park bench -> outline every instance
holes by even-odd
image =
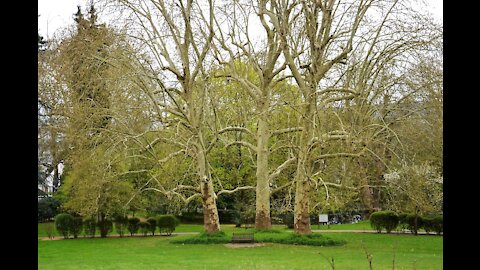
[[[233,233],[232,236],[232,243],[254,243],[254,233]]]

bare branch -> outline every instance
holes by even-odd
[[[186,150],[185,149],[181,149],[181,150],[171,153],[166,157],[160,160],[157,160],[159,161],[157,162],[161,164],[166,162],[168,161],[174,157],[183,153],[186,153]]]
[[[284,162],[279,166],[268,176],[269,182],[271,181],[280,175],[281,172],[291,164],[297,160],[297,158],[296,157],[292,157],[290,158]]]
[[[218,196],[225,193],[226,194],[231,194],[238,191],[243,190],[251,189],[255,189],[255,187],[253,186],[241,186],[243,187],[238,187],[232,190],[225,190],[225,189],[218,192],[217,195]]]
[[[252,136],[254,136],[252,132],[248,129],[244,127],[236,127],[230,126],[232,127],[226,127],[218,131],[218,134],[221,134],[226,132],[235,131],[243,132],[248,134]]]
[[[243,141],[234,141],[229,143],[225,146],[227,147],[231,147],[229,146],[235,145],[235,144],[244,146],[255,152],[257,152],[257,148],[255,146],[250,143]]]
[[[303,127],[295,127],[291,128],[287,128],[278,130],[272,132],[272,136],[276,136],[287,133],[302,131],[303,129]]]

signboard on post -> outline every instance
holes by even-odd
[[[319,223],[328,223],[328,214],[319,214]]]

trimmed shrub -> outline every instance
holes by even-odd
[[[428,235],[432,230],[433,232],[433,217],[431,216],[424,216],[426,217],[422,217],[423,228]]]
[[[81,217],[74,217],[72,222],[71,233],[72,235],[73,233],[74,238],[77,238],[80,233],[82,232],[83,226],[83,221]]]
[[[128,230],[132,236],[138,232],[139,228],[139,222],[140,222],[139,218],[135,217],[133,217],[128,219]]]
[[[88,218],[83,221],[84,231],[85,235],[93,238],[94,236],[95,238],[96,228],[96,221],[92,218]]]
[[[397,215],[392,211],[387,210],[385,211],[380,211],[372,213],[370,217],[370,223],[373,229],[375,229],[379,234],[383,228],[384,229],[388,232],[386,233],[391,233],[392,230],[396,228],[399,222],[399,219]]]
[[[436,232],[439,236],[443,231],[443,217],[442,215],[438,215],[434,217],[433,218],[432,231]]]
[[[397,227],[399,231],[403,231],[408,229],[408,225],[407,218],[408,214],[404,213],[399,213],[398,215],[399,223],[398,227]]]
[[[422,217],[422,224],[424,229],[427,233],[428,234],[430,232],[434,232],[437,234],[441,234],[441,233],[443,230],[443,216],[439,215],[429,215],[431,216]]]
[[[107,237],[108,233],[112,232],[113,230],[113,223],[111,219],[107,218],[103,218],[103,220],[98,221],[97,224],[98,227],[100,232],[101,238],[103,238]]]
[[[274,231],[262,231],[254,234],[255,242],[264,243],[277,243],[295,245],[325,246],[335,246],[344,245],[347,241],[339,239],[332,239],[322,235],[314,233],[309,235],[299,235],[295,234],[278,232],[273,230]],[[198,235],[187,238],[183,238],[171,240],[170,243],[181,244],[225,244],[231,242],[231,234],[227,235],[222,231],[210,234],[204,232]]]
[[[231,236],[227,236],[224,231],[219,231],[219,232],[208,234],[210,233],[203,232],[198,235],[187,238],[185,238],[175,239],[170,241],[171,243],[180,244],[223,244],[230,243],[231,241]]]
[[[166,235],[170,236],[175,229],[175,227],[179,225],[179,221],[178,220],[175,216],[171,215],[161,215],[163,216],[159,216],[157,222],[157,226],[159,227],[161,235]]]
[[[418,230],[423,227],[423,219],[421,216],[413,214],[408,214],[406,218],[407,226],[407,227],[412,233],[413,234],[417,235],[418,234]]]
[[[152,217],[150,218],[148,218],[147,221],[148,222],[150,226],[149,227],[149,232],[151,232],[153,237],[155,234],[156,229],[157,225],[157,219]]]
[[[141,221],[138,223],[139,229],[141,234],[143,234],[143,236],[147,236],[147,234],[150,230],[150,223],[149,223],[145,221]]]
[[[338,246],[346,244],[346,240],[336,239],[332,239],[320,234],[313,233],[308,235],[290,234],[280,233],[282,234],[258,234],[255,236],[256,242],[265,242],[285,244],[296,245],[322,246]]]
[[[61,233],[64,237],[66,240],[69,236],[69,234],[72,230],[73,221],[74,219],[72,215],[65,213],[60,213],[62,214],[58,214],[55,218],[55,226],[57,231]]]
[[[116,232],[118,233],[120,237],[123,237],[126,231],[127,231],[128,223],[128,218],[125,216],[116,216],[114,220],[115,228]]]

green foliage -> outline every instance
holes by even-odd
[[[140,221],[138,224],[140,233],[144,235],[145,237],[147,234],[150,230],[151,226],[149,222],[144,221]]]
[[[71,233],[74,237],[75,238],[77,238],[80,233],[82,232],[83,226],[83,220],[82,218],[77,216],[78,217],[74,217],[72,222]]]
[[[38,212],[37,210],[38,216],[38,222],[42,222],[47,221],[53,218],[57,215],[58,209],[60,206],[60,202],[57,200],[53,198],[49,197],[39,200],[38,203]]]
[[[255,242],[268,243],[275,243],[295,245],[327,246],[337,246],[346,244],[346,241],[339,239],[332,239],[319,234],[300,235],[289,233],[283,233],[276,230],[268,230],[266,231],[261,231],[255,232],[254,236]],[[180,239],[171,240],[171,243],[182,244],[223,244],[231,242],[231,234],[227,234],[222,231],[211,234],[204,232],[196,236]]]
[[[128,230],[132,236],[137,233],[139,229],[139,225],[140,219],[136,217],[133,217],[128,219]]]
[[[84,232],[87,236],[92,237],[94,237],[96,232],[96,227],[97,225],[95,219],[91,218],[88,218],[83,221],[84,226]]]
[[[115,228],[120,237],[123,237],[127,229],[128,223],[128,217],[121,215],[117,215],[114,219]]]
[[[285,244],[296,245],[322,246],[338,246],[346,244],[346,241],[339,239],[332,239],[322,235],[313,233],[312,234],[304,235],[285,233],[277,234],[279,233],[268,233],[264,234],[260,233],[255,235],[255,240],[258,242],[265,242]]]
[[[53,223],[45,223],[45,231],[49,239],[53,239],[54,235],[54,227]]]
[[[221,244],[230,243],[231,241],[231,236],[227,235],[224,231],[219,231],[219,232],[208,234],[210,233],[203,232],[196,236],[180,239],[175,239],[170,241],[171,243],[180,244]]]
[[[148,218],[147,221],[149,225],[149,232],[153,233],[152,234],[153,237],[155,234],[156,229],[157,225],[157,219],[152,217],[150,218]]]
[[[426,233],[429,234],[432,230],[433,232],[433,217],[429,216],[424,216],[426,217],[422,217],[422,226]]]
[[[421,216],[413,214],[408,214],[406,217],[406,221],[407,227],[412,233],[416,235],[419,229],[423,227],[423,219]]]
[[[157,226],[159,227],[161,235],[162,234],[164,234],[169,236],[174,230],[175,232],[175,226],[176,228],[179,224],[179,221],[175,216],[171,215],[161,215],[163,216],[159,216],[157,220]]]
[[[282,218],[284,224],[290,229],[294,228],[294,217],[293,213],[289,212],[287,213],[285,213]]]
[[[108,233],[112,232],[113,230],[113,223],[111,219],[104,217],[102,217],[97,223],[97,225],[99,229],[101,237],[103,238],[107,237]]]
[[[432,220],[432,230],[438,234],[439,236],[443,231],[443,216],[441,215],[436,215],[438,216],[434,216]]]
[[[432,215],[428,216],[422,217],[422,224],[424,229],[427,233],[432,232],[439,234],[443,231],[443,216],[439,215]]]
[[[398,216],[392,211],[387,210],[385,211],[380,211],[372,213],[370,217],[370,222],[373,229],[380,233],[382,229],[384,229],[389,233],[398,226],[399,220]]]
[[[72,230],[72,227],[74,219],[73,216],[67,213],[60,213],[62,214],[58,214],[55,218],[55,226],[57,231],[61,233],[64,237],[66,240],[69,236],[69,234]]]

